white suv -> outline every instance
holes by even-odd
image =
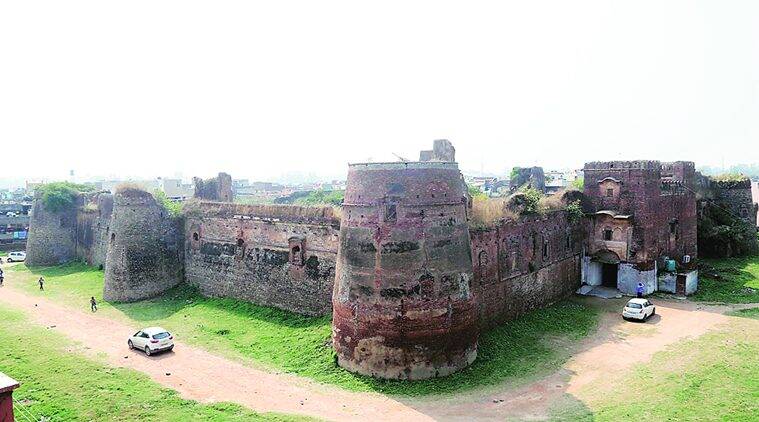
[[[625,320],[634,319],[645,321],[656,313],[655,306],[651,302],[646,299],[640,298],[635,298],[628,301],[623,310],[622,315]]]
[[[160,351],[168,350],[172,350],[174,346],[173,337],[168,331],[160,327],[150,327],[137,332],[129,338],[128,343],[129,348],[143,350],[147,356]]]
[[[26,252],[11,252],[8,254],[7,261],[8,263],[17,262],[21,262],[25,261],[26,256]]]

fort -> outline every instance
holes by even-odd
[[[421,152],[419,162],[349,164],[345,199],[341,208],[234,204],[230,176],[224,173],[207,180],[195,179],[195,198],[186,202],[180,215],[171,214],[151,193],[124,186],[112,193],[81,193],[70,207],[51,211],[38,196],[34,201],[28,245],[29,265],[54,265],[78,259],[105,269],[104,299],[111,301],[136,301],[156,296],[184,282],[207,296],[233,298],[311,316],[332,315],[333,344],[338,365],[356,373],[388,379],[421,379],[444,376],[470,365],[477,357],[478,337],[483,330],[555,302],[580,289],[607,288],[631,295],[641,282],[647,295],[659,290],[687,296],[698,289],[698,216],[711,202],[741,217],[755,230],[757,210],[751,199],[751,184],[722,184],[699,177],[692,162],[622,161],[587,163],[584,168],[584,190],[557,195],[558,208],[537,212],[521,212],[485,226],[471,225],[472,202],[455,159],[455,150],[448,140],[437,140],[432,150]],[[517,184],[539,189],[545,185],[541,168],[526,168],[514,174]]]

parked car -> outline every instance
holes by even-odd
[[[10,252],[7,257],[7,261],[8,263],[17,262],[21,262],[25,261],[26,255],[26,253],[22,251],[17,251],[19,252]]]
[[[656,313],[656,308],[651,302],[643,298],[635,298],[628,301],[623,310],[622,315],[625,320],[634,319],[645,321]]]
[[[161,351],[172,350],[174,347],[173,336],[166,330],[160,327],[149,327],[137,332],[129,338],[128,343],[129,348],[142,350],[148,356]]]

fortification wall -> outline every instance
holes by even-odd
[[[711,186],[715,193],[715,200],[722,206],[730,210],[731,214],[754,227],[757,227],[757,210],[752,193],[752,182],[747,178],[745,181],[722,181],[712,182]]]
[[[333,304],[333,341],[339,365],[351,371],[382,378],[399,379],[421,379],[446,375],[469,365],[476,357],[479,330],[475,302],[471,290],[472,273],[470,241],[466,215],[466,197],[457,164],[448,162],[353,164],[349,169],[341,230]]]
[[[101,267],[105,265],[111,216],[113,209],[113,195],[106,193],[98,193],[81,195],[77,209],[76,220],[76,258],[84,261],[91,265]]]
[[[215,177],[210,179],[192,178],[195,186],[194,198],[207,201],[228,202],[233,202],[234,196],[232,186],[232,179],[230,175],[222,172]]]
[[[581,278],[580,269],[584,231],[583,222],[571,222],[565,211],[555,211],[543,216],[527,216],[515,221],[506,221],[496,227],[472,232],[472,260],[474,264],[474,275],[473,292],[477,303],[480,323],[484,326],[491,326],[500,322],[514,319],[531,310],[547,306],[569,295],[579,287]]]
[[[30,223],[29,238],[27,244],[27,264],[33,266],[56,265],[76,260],[82,260],[91,265],[102,265],[105,260],[106,242],[113,201],[110,194],[100,192],[94,193],[80,194],[70,207],[54,212],[46,208],[40,196],[34,198]]]
[[[183,225],[181,219],[172,218],[164,208],[158,204],[150,193],[134,189],[124,189],[115,193],[105,267],[105,282],[103,296],[107,301],[126,302],[141,300],[152,297],[162,293],[183,281]]]
[[[27,251],[26,264],[32,266],[43,266],[56,265],[76,259],[76,241],[77,209],[75,205],[65,209],[55,212],[47,209],[38,194],[34,199],[31,211],[29,236],[27,242]]]
[[[253,302],[260,305],[271,306],[306,315],[324,315],[330,312],[340,222],[330,207],[260,206],[203,202],[188,205],[186,213],[185,272],[187,282],[198,287],[203,295],[217,297],[229,297]]]

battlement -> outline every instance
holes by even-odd
[[[200,217],[231,218],[247,220],[281,221],[303,223],[308,222],[340,226],[340,218],[333,207],[314,207],[290,205],[277,205],[273,204],[255,205],[199,201],[191,201],[185,204],[185,215],[192,217]]]
[[[746,189],[751,190],[752,186],[750,179],[747,178],[743,180],[712,180],[711,184],[715,188],[723,190],[727,190],[738,189],[744,190]]]
[[[585,163],[584,168],[585,171],[592,170],[637,170],[660,171],[662,168],[662,164],[660,161],[650,160],[638,160],[634,161],[602,161]]]

